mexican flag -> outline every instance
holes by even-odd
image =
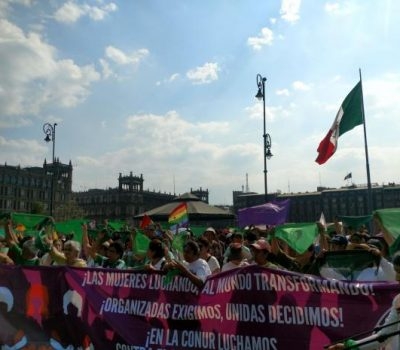
[[[315,161],[319,164],[324,164],[335,152],[337,148],[338,138],[346,132],[363,123],[362,102],[362,90],[361,81],[359,81],[346,97],[342,104],[330,129],[324,139],[321,141],[317,150],[318,156]]]

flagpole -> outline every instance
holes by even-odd
[[[368,151],[367,138],[366,127],[365,114],[363,98],[362,78],[361,74],[361,70],[359,67],[359,71],[361,90],[361,110],[363,122],[364,134],[365,155],[366,159],[367,182],[368,186],[368,214],[372,214],[373,209],[372,200],[372,190],[370,172],[369,160]]]

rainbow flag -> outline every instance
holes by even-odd
[[[188,222],[189,220],[188,212],[186,203],[182,203],[175,207],[169,215],[168,222],[168,223],[172,225],[176,224],[181,225]]]

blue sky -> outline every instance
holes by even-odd
[[[232,191],[246,188],[246,173],[250,191],[263,193],[263,104],[254,97],[257,92],[256,74],[266,77],[266,131],[271,135],[273,156],[268,163],[268,192],[288,192],[315,191],[318,186],[338,187],[346,185],[343,177],[351,171],[355,184],[365,184],[367,180],[362,125],[340,137],[336,154],[324,165],[315,164],[317,146],[329,129],[344,98],[359,79],[359,67],[362,73],[371,177],[373,183],[399,182],[400,162],[398,136],[400,120],[400,67],[399,62],[400,2],[385,0],[324,1],[298,0],[243,1],[213,0],[144,0],[116,1],[0,0],[0,161],[11,165],[40,166],[45,158],[51,160],[52,146],[44,142],[43,123],[57,123],[55,155],[64,163],[71,161],[74,167],[73,190],[79,191],[95,188],[116,187],[119,173],[143,175],[145,189],[181,194],[201,187],[209,190],[211,204],[232,204]]]

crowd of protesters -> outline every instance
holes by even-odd
[[[86,223],[81,226],[81,241],[74,240],[72,235],[60,235],[55,232],[54,223],[50,221],[41,228],[40,236],[23,235],[14,229],[11,219],[6,219],[4,223],[5,238],[0,242],[0,263],[29,266],[46,265],[66,265],[74,267],[87,267],[166,271],[174,269],[186,276],[200,288],[208,276],[248,265],[259,265],[267,268],[287,270],[327,278],[333,278],[343,280],[372,281],[396,281],[396,273],[388,253],[388,246],[382,233],[370,235],[364,225],[355,230],[336,222],[330,233],[322,224],[316,223],[319,233],[316,239],[305,252],[298,253],[282,240],[275,237],[273,227],[257,227],[253,225],[247,227],[241,232],[230,229],[216,229],[209,227],[199,236],[195,236],[189,228],[175,233],[168,230],[163,230],[159,224],[151,223],[139,231],[134,228],[120,232],[111,230],[107,225],[107,221],[99,228],[90,228]],[[357,250],[369,254],[371,258],[362,269],[351,274],[351,279],[341,270],[324,263],[326,256],[333,252],[347,252]],[[148,242],[144,249],[137,249],[137,235],[143,234]],[[179,247],[173,242],[179,234]]]
[[[282,240],[275,237],[275,228],[266,226],[262,228],[251,225],[241,232],[230,229],[216,229],[209,227],[198,237],[188,228],[175,233],[168,230],[163,230],[159,224],[151,223],[139,231],[133,228],[120,232],[110,230],[106,221],[101,228],[89,228],[86,223],[81,226],[81,241],[74,240],[74,235],[63,235],[55,232],[54,224],[51,220],[41,228],[37,236],[24,235],[15,230],[12,219],[3,220],[5,236],[0,242],[0,264],[30,266],[60,266],[123,269],[170,272],[187,277],[194,285],[201,288],[209,276],[230,270],[252,265],[314,275],[320,277],[351,281],[400,281],[400,257],[399,252],[390,257],[388,244],[384,232],[379,232],[371,236],[364,225],[356,229],[342,225],[336,220],[331,231],[317,221],[318,235],[313,243],[303,253],[298,253]],[[375,349],[381,343],[376,340],[384,332],[399,330],[400,314],[400,294],[393,302],[392,310],[386,322],[392,326],[374,335],[367,346],[360,346],[360,342],[349,340],[345,343],[337,343],[329,347],[330,350],[340,350],[357,345],[359,349]],[[329,263],[328,256],[338,254],[342,257],[348,255],[353,261],[360,252],[363,256],[362,263],[347,274],[348,266],[339,266]],[[144,249],[139,249],[138,234],[146,237]],[[398,342],[398,337],[391,341]],[[178,245],[175,241],[179,236]]]

